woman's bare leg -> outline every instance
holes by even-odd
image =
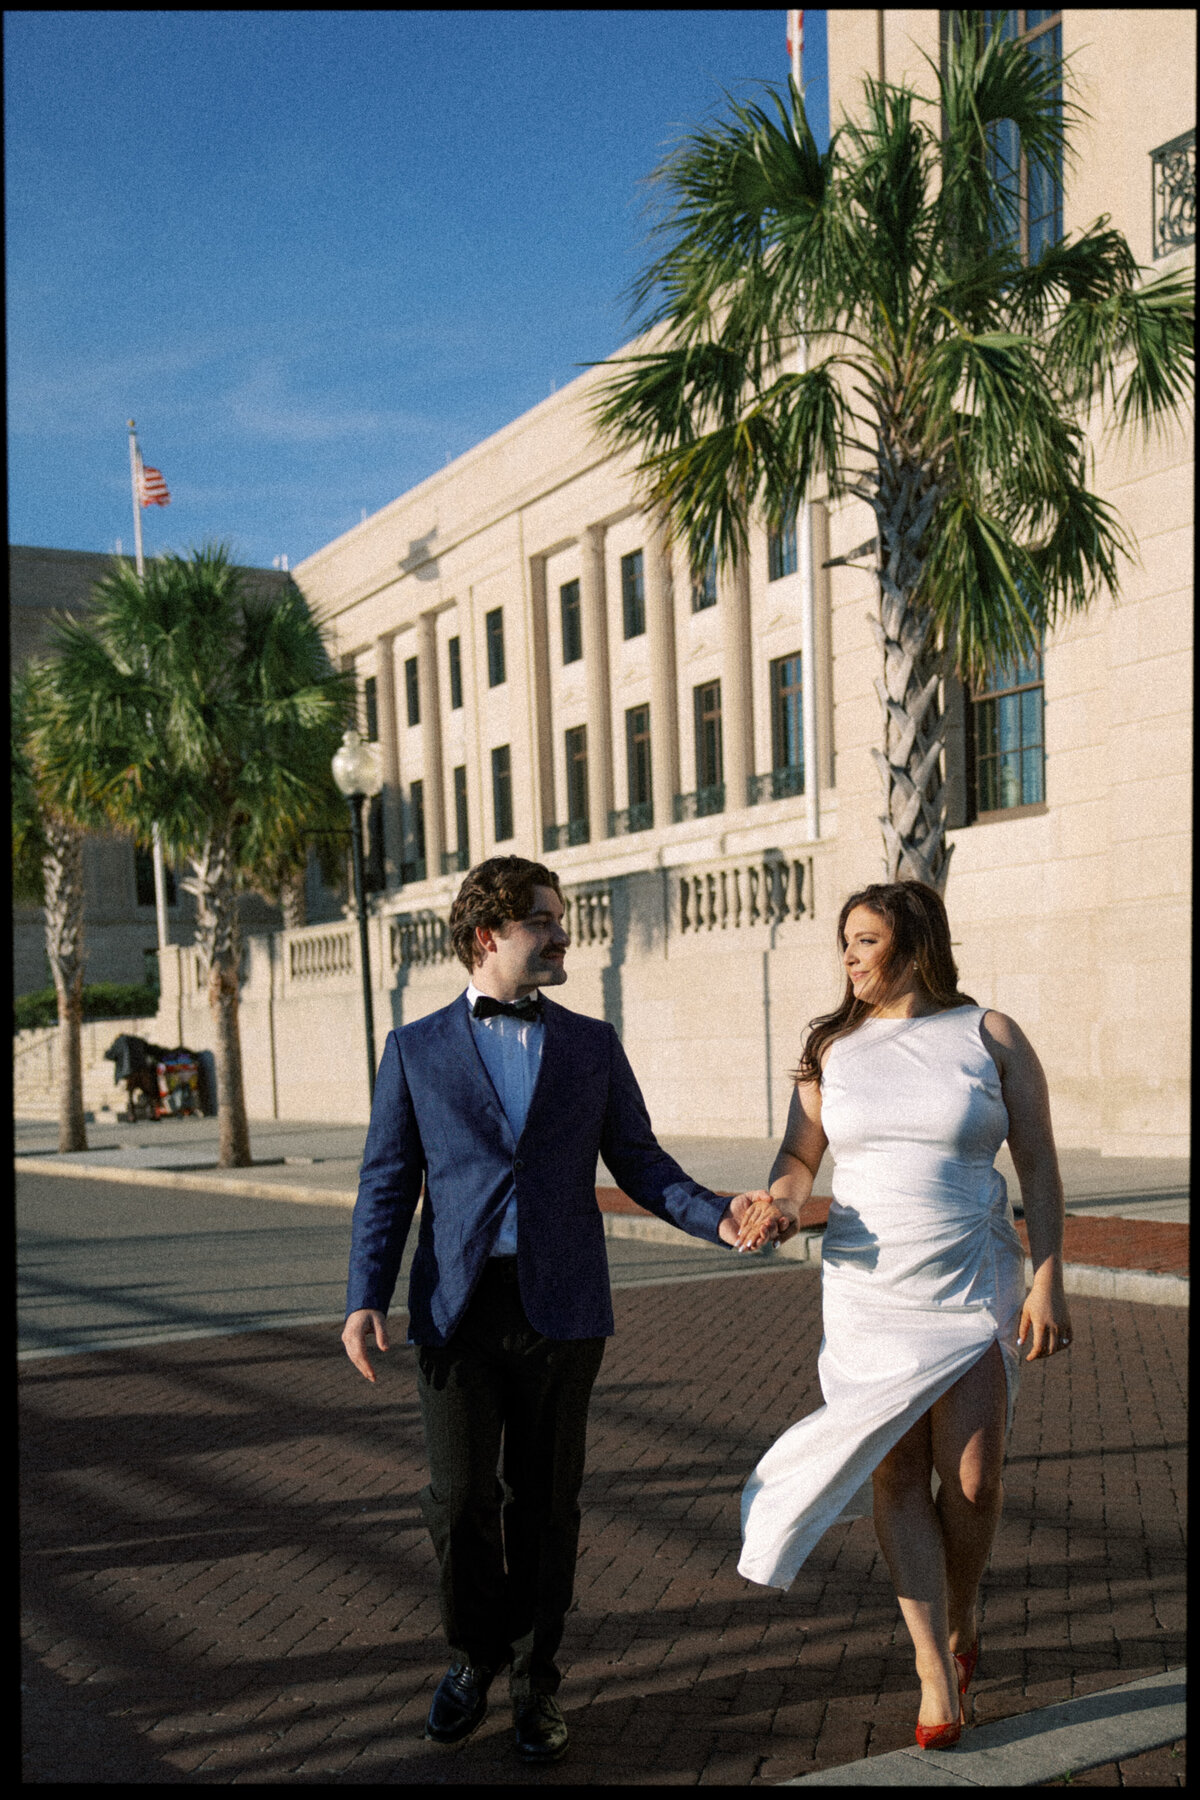
[[[919,1723],[929,1726],[957,1720],[960,1711],[955,1664],[950,1653],[946,1556],[941,1522],[931,1496],[932,1444],[929,1414],[917,1421],[875,1470],[873,1485],[876,1532],[894,1584],[904,1620],[914,1645],[916,1668],[922,1690]]]
[[[1000,1516],[1003,1499],[1002,1472],[1006,1415],[1006,1386],[1001,1349],[996,1343],[932,1408],[930,1414],[932,1460],[941,1481],[936,1507],[944,1546],[947,1589],[947,1615],[951,1650],[970,1651],[977,1636],[977,1594]]]

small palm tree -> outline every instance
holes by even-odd
[[[84,961],[82,840],[85,833],[79,816],[97,823],[96,809],[78,803],[73,808],[35,755],[34,721],[46,711],[55,670],[45,662],[29,664],[13,679],[11,697],[13,900],[43,907],[47,956],[56,992],[59,1027],[59,1153],[88,1149],[84,1108],[81,1031]]]
[[[1014,121],[1029,168],[1056,180],[1079,107],[1060,101],[1062,70],[1021,43],[988,36],[981,14],[966,13],[937,85],[943,135],[922,117],[914,91],[867,80],[862,123],[846,124],[820,154],[795,85],[769,108],[733,104],[731,118],[686,139],[655,171],[669,208],[654,229],[666,246],[636,283],[632,298],[656,336],[603,386],[594,417],[613,447],[637,450],[648,499],[699,570],[715,552],[724,567],[744,553],[752,510],[775,529],[821,477],[831,498],[853,493],[871,505],[877,522],[879,617],[871,620],[880,653],[886,873],[944,885],[947,865],[939,677],[952,670],[970,682],[1000,661],[1035,653],[1052,625],[1117,585],[1118,559],[1132,548],[1111,507],[1088,487],[1088,409],[1143,429],[1182,409],[1192,376],[1192,286],[1182,275],[1145,282],[1125,239],[1103,219],[1024,266],[1012,240],[1012,200],[993,150],[1000,121]],[[802,345],[808,367],[787,366]]]
[[[353,677],[332,670],[320,628],[297,590],[273,600],[250,593],[222,547],[209,547],[186,559],[171,555],[152,562],[141,579],[124,563],[96,586],[88,622],[61,621],[54,632],[57,704],[38,735],[39,753],[66,794],[97,796],[111,821],[147,838],[156,820],[169,855],[192,865],[184,884],[197,898],[197,940],[206,969],[214,1023],[220,1166],[245,1166],[250,1160],[238,1021],[240,947],[236,898],[257,853],[286,838],[296,839],[323,817],[331,784],[330,762],[353,705]]]

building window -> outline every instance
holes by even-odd
[[[152,847],[134,842],[136,903],[140,906],[154,907],[156,903]],[[164,881],[167,906],[176,905],[176,882],[170,866],[164,863]]]
[[[627,640],[645,634],[645,607],[643,551],[638,549],[620,558],[624,637]]]
[[[564,665],[580,660],[583,654],[582,628],[580,602],[580,581],[576,579],[563,584],[560,589],[561,624],[562,632],[562,659]]]
[[[410,789],[410,808],[411,838],[415,859],[423,864],[426,859],[426,843],[422,780],[413,780]]]
[[[973,793],[976,817],[1045,803],[1044,694],[1043,660],[1040,653],[1033,658],[1012,660],[993,668],[985,687],[972,693],[974,770]]]
[[[723,783],[723,760],[720,680],[699,685],[694,690],[695,747],[697,789],[702,790],[715,789]]]
[[[568,818],[570,844],[588,840],[588,767],[586,726],[580,726],[566,731],[565,736]]]
[[[512,783],[510,746],[504,745],[493,749],[491,753],[494,829],[494,837],[497,842],[509,840],[514,836],[512,798]]]
[[[485,615],[489,688],[504,684],[506,679],[503,622],[503,608],[496,608]]]
[[[1061,163],[1053,172],[1029,165],[1021,147],[1016,121],[999,119],[987,127],[990,167],[1006,196],[1006,235],[1024,263],[1036,262],[1043,249],[1058,242],[1063,236],[1063,188]],[[1007,40],[1019,38],[1027,42],[1035,59],[1060,67],[1062,50],[1062,11],[1058,9],[985,10],[981,15],[984,30]],[[940,16],[944,58],[951,40],[962,28],[962,13],[943,11]],[[1061,106],[1061,84],[1057,96]]]
[[[698,575],[693,575],[691,589],[691,605],[693,614],[717,604],[718,595],[717,582],[717,562],[715,549],[704,570]]]
[[[418,725],[420,721],[420,713],[418,671],[418,658],[413,657],[406,659],[404,666],[407,715],[407,722],[410,727]]]
[[[402,884],[426,879],[427,874],[423,790],[423,782],[418,779],[411,783],[409,793],[408,818],[408,832],[410,856],[402,860],[400,874]]]
[[[770,665],[771,712],[772,724],[772,771],[803,771],[804,759],[802,708],[802,657],[797,655],[773,660]]]
[[[651,754],[650,737],[650,708],[647,703],[626,710],[625,716],[628,793],[628,801],[631,817],[652,804]]]
[[[773,581],[795,573],[798,565],[797,550],[797,530],[796,513],[794,508],[789,517],[784,520],[780,530],[768,532],[768,580]]]
[[[461,866],[466,866],[461,862],[468,850],[467,770],[465,765],[459,765],[453,769],[453,785],[456,828],[456,844]]]
[[[366,724],[366,740],[372,742],[378,742],[378,727],[377,679],[374,675],[365,679],[364,689]]]
[[[448,640],[451,709],[455,710],[463,708],[460,638],[456,636]]]

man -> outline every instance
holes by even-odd
[[[691,1180],[656,1142],[635,1077],[612,1026],[542,999],[539,989],[564,984],[567,936],[557,875],[538,863],[510,855],[485,861],[467,874],[449,915],[454,948],[471,975],[467,991],[447,1007],[388,1036],[380,1066],[353,1221],[344,1345],[355,1367],[374,1382],[366,1341],[388,1349],[386,1316],[423,1180],[424,1198],[409,1293],[409,1341],[418,1346],[418,1384],[430,1476],[420,1503],[438,1555],[442,1621],[452,1661],[432,1700],[425,1735],[438,1743],[460,1742],[482,1722],[494,1674],[508,1665],[517,1750],[529,1762],[553,1762],[567,1748],[568,1730],[554,1696],[561,1679],[555,1660],[572,1597],[589,1398],[613,1324],[603,1226],[594,1191],[597,1155],[636,1202],[698,1237],[752,1249],[778,1231],[767,1195],[740,1195],[732,1204]]]

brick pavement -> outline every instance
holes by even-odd
[[[834,1527],[786,1595],[751,1587],[736,1574],[739,1485],[770,1439],[817,1403],[818,1280],[804,1268],[758,1280],[711,1280],[617,1292],[617,1326],[594,1397],[576,1609],[567,1625],[563,1702],[574,1731],[570,1755],[552,1771],[527,1770],[512,1754],[502,1681],[491,1718],[467,1745],[442,1751],[422,1741],[422,1720],[444,1663],[433,1596],[433,1557],[415,1502],[423,1477],[411,1351],[392,1351],[373,1390],[349,1369],[332,1329],[311,1327],[26,1364],[22,1374],[27,1782],[766,1784],[909,1744],[917,1696],[910,1655],[869,1520]],[[1176,1666],[1184,1660],[1185,1321],[1181,1309],[1077,1298],[1072,1356],[1025,1369],[1006,1478],[1008,1498],[986,1587],[976,1717],[999,1718]],[[1071,1785],[1174,1785],[1168,1749]]]
[[[1136,1269],[1185,1277],[1189,1276],[1189,1247],[1190,1227],[1189,1223],[1107,1216],[1085,1217],[1068,1215],[1064,1228],[1064,1261],[1069,1263],[1116,1269]],[[597,1187],[597,1196],[602,1212],[651,1216],[616,1187]],[[807,1229],[826,1225],[830,1202],[828,1197],[813,1196],[800,1211],[799,1224]],[[1027,1230],[1022,1219],[1015,1225],[1027,1253],[1029,1249]]]

